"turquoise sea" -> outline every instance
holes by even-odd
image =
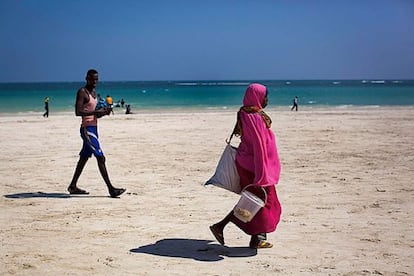
[[[290,108],[294,96],[299,96],[299,107],[329,107],[370,106],[374,107],[402,105],[400,106],[414,105],[414,80],[342,80],[338,81],[328,80],[277,80],[275,81],[129,81],[99,82],[97,90],[102,96],[111,95],[115,103],[123,98],[126,103],[132,105],[132,111],[158,109],[214,109],[237,108],[241,103],[244,92],[248,84],[254,82],[260,82],[268,87],[269,95],[269,107],[283,107]],[[85,82],[58,82],[54,83],[0,83],[0,113],[44,113],[44,97],[50,97],[50,113],[57,112],[70,112],[74,110],[76,92]]]

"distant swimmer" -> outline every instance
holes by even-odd
[[[291,108],[291,110],[296,109],[294,110],[298,111],[298,98],[296,95],[295,98],[293,100],[293,104]]]

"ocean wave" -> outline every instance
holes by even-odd
[[[336,106],[336,108],[341,109],[351,108],[355,105],[349,104],[345,105],[340,105]]]
[[[371,109],[374,109],[382,107],[379,105],[358,105],[348,104],[346,105],[339,105],[335,107],[338,109],[344,109],[351,108],[355,107],[369,109],[367,108]]]
[[[180,83],[175,83],[175,85],[182,86],[243,86],[248,85],[251,83],[249,82],[178,82]]]
[[[208,106],[206,107],[205,108],[205,109],[210,110],[226,110],[230,108],[227,106]]]

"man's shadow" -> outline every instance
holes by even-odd
[[[80,195],[73,195],[66,193],[52,193],[37,191],[39,192],[29,192],[10,194],[4,195],[5,198],[14,199],[38,198],[58,198],[62,199],[75,197],[80,198],[102,197],[110,197],[108,196],[100,196]]]
[[[222,260],[226,257],[249,257],[257,255],[257,249],[252,249],[248,247],[229,247],[216,244],[210,244],[212,240],[204,240],[184,239],[176,238],[174,239],[162,239],[153,244],[146,245],[136,248],[130,250],[131,253],[142,253],[160,256],[193,259],[199,261],[209,262]]]

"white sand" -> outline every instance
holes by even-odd
[[[226,246],[219,246],[209,231],[208,226],[224,217],[237,201],[239,196],[215,187],[201,186],[213,173],[217,162],[235,122],[235,110],[202,112],[192,111],[141,113],[130,115],[119,114],[101,119],[99,127],[101,143],[107,158],[107,167],[114,186],[127,188],[127,193],[118,199],[110,199],[94,158],[90,160],[79,181],[79,187],[89,190],[90,196],[68,196],[66,190],[76,165],[81,144],[79,133],[79,119],[72,114],[51,114],[47,120],[38,115],[0,116],[1,157],[0,238],[0,275],[299,275],[414,275],[414,107],[331,109],[310,109],[293,112],[278,109],[268,110],[272,118],[282,165],[281,179],[277,189],[283,208],[282,219],[276,231],[267,237],[275,246],[271,249],[255,251],[247,248],[249,237],[231,224],[224,230]]]

